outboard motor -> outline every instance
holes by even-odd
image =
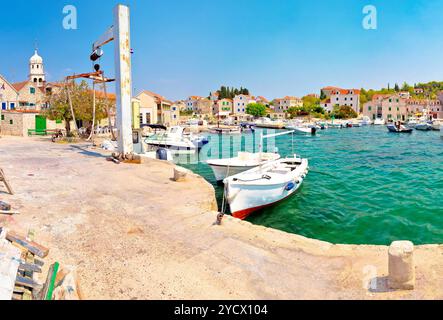
[[[162,160],[167,161],[168,159],[168,155],[167,150],[163,148],[159,148],[156,152],[156,157],[158,160]]]
[[[312,127],[311,129],[311,133],[312,135],[316,135],[317,129],[316,127]]]

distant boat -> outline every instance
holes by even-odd
[[[388,128],[389,132],[396,133],[412,133],[413,129],[411,128],[409,128],[401,124],[397,124],[391,123],[387,125],[387,130]]]
[[[385,121],[383,118],[378,118],[374,120],[374,125],[385,125],[386,122]]]
[[[280,155],[277,153],[257,153],[239,152],[237,157],[225,159],[214,159],[206,161],[211,168],[217,181],[217,183],[221,183],[226,178],[254,168],[260,165],[262,165],[268,162],[280,159]]]

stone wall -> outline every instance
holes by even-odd
[[[0,122],[0,126],[1,134],[4,135],[16,136],[20,136],[24,137],[28,135],[28,129],[35,129],[35,119],[36,113],[23,113],[11,111],[3,111]]]

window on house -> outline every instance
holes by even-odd
[[[13,125],[13,121],[14,120],[10,119],[9,124],[12,125]]]
[[[372,109],[372,107],[370,106],[368,106],[368,111],[371,111]]]
[[[4,115],[1,115],[1,120],[4,120]]]
[[[31,87],[30,88],[30,94],[35,94],[35,88]],[[35,81],[36,83],[36,78]]]
[[[15,109],[15,103],[10,103],[10,109],[13,110]]]

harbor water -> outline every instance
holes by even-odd
[[[247,220],[253,223],[333,243],[350,244],[372,244],[387,245],[396,240],[410,240],[417,244],[443,243],[443,141],[440,137],[440,133],[435,131],[423,132],[415,131],[411,134],[400,134],[388,133],[386,127],[367,126],[359,128],[331,129],[318,132],[317,137],[290,135],[278,137],[264,144],[265,151],[273,152],[277,148],[281,156],[289,156],[294,152],[304,158],[308,158],[310,163],[310,171],[300,191],[290,198],[276,205],[252,214]],[[260,141],[260,134],[278,132],[274,130],[257,130],[255,134],[245,134],[241,136],[225,136],[209,135],[210,143],[204,147],[198,156],[181,156],[175,161],[201,175],[215,186],[220,207],[223,199],[223,186],[217,186],[211,168],[204,162],[208,159],[236,156],[238,151],[257,152]]]

